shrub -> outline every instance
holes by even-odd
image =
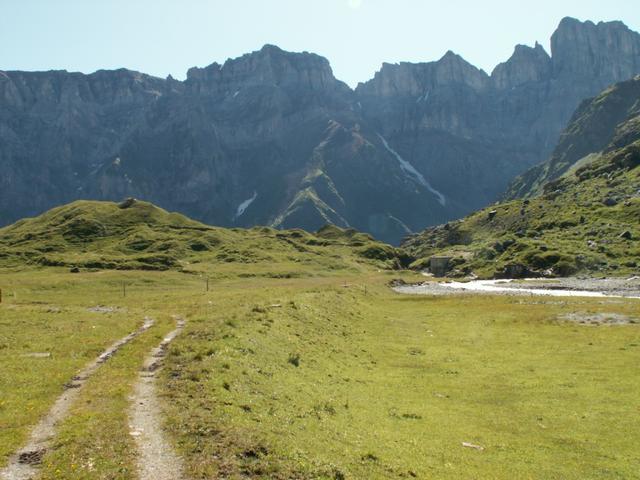
[[[565,260],[561,260],[555,265],[553,269],[555,273],[559,275],[564,277],[572,275],[576,273],[578,269],[577,269],[576,265],[570,262]]]
[[[363,248],[359,249],[358,253],[365,258],[384,261],[392,259],[396,257],[396,253],[394,248],[390,246],[386,245],[378,244],[373,244],[375,245],[370,245]]]
[[[361,457],[363,461],[371,461],[375,462],[379,460],[378,456],[370,452]]]
[[[300,361],[300,355],[297,353],[293,354],[290,354],[288,358],[288,362],[296,367],[299,367]]]
[[[561,254],[555,251],[551,251],[541,252],[534,251],[526,254],[525,259],[528,264],[536,268],[541,269],[546,269],[551,267],[555,265],[561,258]]]

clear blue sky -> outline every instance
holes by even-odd
[[[37,70],[64,69],[89,73],[102,68],[110,69],[124,67],[164,77],[170,74],[182,80],[191,66],[203,66],[258,49],[267,42],[292,51],[312,51],[328,58],[337,77],[353,86],[372,77],[383,61],[435,61],[450,49],[489,73],[496,64],[508,59],[516,43],[532,44],[537,40],[548,50],[550,36],[563,16],[572,16],[582,20],[623,20],[632,30],[640,31],[640,3],[636,0],[541,0],[522,2],[513,0],[208,0],[0,0],[0,70]]]

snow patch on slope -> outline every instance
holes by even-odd
[[[417,98],[416,103],[425,102],[427,101],[430,95],[430,91],[428,89],[423,95]]]
[[[394,156],[398,161],[402,170],[404,171],[407,176],[422,185],[437,198],[437,201],[444,207],[446,203],[446,199],[443,194],[431,186],[429,182],[424,177],[412,164],[401,157],[396,151],[391,148],[386,140],[382,135],[378,134],[378,136],[382,142],[386,150]]]
[[[257,196],[258,196],[256,191],[255,190],[253,196],[240,203],[237,209],[236,213],[234,217],[234,220],[240,217],[252,203],[256,200]]]

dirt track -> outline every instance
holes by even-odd
[[[96,372],[100,366],[112,357],[118,350],[151,327],[154,323],[154,319],[146,318],[144,324],[137,330],[117,341],[76,375],[70,382],[66,384],[64,393],[58,397],[50,410],[33,429],[26,445],[11,456],[6,467],[0,471],[0,480],[27,480],[37,477],[38,467],[55,434],[56,426],[67,416],[69,409],[82,390],[88,378]]]
[[[166,354],[166,350],[171,341],[180,333],[184,326],[184,320],[176,317],[177,327],[164,338],[160,345],[152,350],[145,361],[131,399],[131,406],[129,415],[130,433],[134,438],[137,446],[137,467],[140,480],[179,480],[184,478],[182,462],[166,439],[162,427],[162,413],[158,397],[156,392],[155,375],[162,366],[162,360]]]

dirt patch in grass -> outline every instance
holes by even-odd
[[[137,458],[138,475],[141,480],[178,480],[183,478],[181,460],[174,452],[171,446],[165,437],[162,427],[161,409],[156,391],[155,378],[155,373],[162,365],[162,361],[166,354],[166,350],[170,343],[182,330],[184,326],[184,320],[176,317],[177,327],[165,337],[158,347],[154,348],[146,359],[135,387],[131,405],[130,418],[130,434],[135,439],[138,453]]]
[[[572,322],[582,325],[591,326],[607,325],[611,326],[616,325],[624,325],[640,323],[640,318],[616,313],[597,313],[575,312],[566,314],[561,315],[557,318],[561,320]]]

